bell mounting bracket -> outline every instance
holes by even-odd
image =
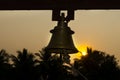
[[[60,21],[61,17],[63,14],[61,14],[61,10],[55,9],[57,10],[52,10],[52,21]],[[67,12],[67,16],[65,17],[65,21],[68,22],[71,20],[74,20],[74,10],[70,9],[72,10],[66,10]]]

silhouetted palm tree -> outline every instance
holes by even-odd
[[[37,67],[39,71],[40,69],[40,75],[41,73],[40,78],[42,80],[72,80],[74,79],[70,79],[72,75],[70,73],[72,72],[68,72],[68,68],[69,69],[71,68],[63,64],[64,62],[65,61],[61,61],[60,57],[56,54],[52,55],[52,53],[48,53],[47,51],[43,50],[44,51],[40,51],[40,53],[36,53],[37,57],[38,55],[40,59],[39,60],[40,62],[38,63],[40,63]]]
[[[6,54],[6,51],[2,49],[0,52],[0,80],[5,80],[9,77],[10,65],[8,62],[9,62],[9,56],[7,52]]]
[[[112,55],[112,56],[100,51],[94,50],[90,49],[92,48],[87,48],[87,51],[88,55],[84,56],[79,60],[76,60],[74,64],[74,67],[78,70],[85,76],[89,79],[87,80],[117,80],[119,77],[120,79],[119,75],[120,77],[120,70],[118,66],[118,64],[115,57]]]
[[[13,68],[14,71],[15,76],[16,74],[15,79],[18,80],[35,80],[36,77],[35,72],[35,62],[34,55],[32,53],[28,53],[27,49],[23,49],[22,53],[21,51],[17,51],[18,54],[17,57],[13,55],[11,56],[13,63],[13,67],[14,69]]]

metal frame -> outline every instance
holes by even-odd
[[[72,10],[70,9],[74,10],[78,10],[93,9],[120,9],[120,0],[0,0],[0,10],[52,10],[56,9],[59,10],[70,10],[68,9]]]

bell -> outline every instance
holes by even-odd
[[[60,21],[59,19],[58,24],[53,30],[49,31],[53,34],[52,35],[51,39],[47,47],[45,48],[46,50],[47,51],[51,53],[62,53],[62,54],[66,53],[70,54],[68,53],[76,53],[79,51],[75,48],[72,38],[72,34],[74,34],[74,30],[73,32],[68,26],[68,24],[65,20],[64,14],[63,16],[62,14]]]

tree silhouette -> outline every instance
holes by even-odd
[[[32,53],[28,53],[27,49],[23,49],[22,53],[21,51],[17,51],[18,54],[17,57],[13,55],[11,55],[12,60],[13,62],[12,67],[13,65],[13,71],[15,72],[13,72],[15,76],[15,78],[13,79],[18,80],[35,80],[36,77],[35,72],[35,62],[34,55]]]
[[[44,50],[42,51],[39,52],[41,53],[36,53],[37,57],[38,55],[40,59],[39,58],[40,62],[39,60],[39,65],[37,67],[40,72],[39,73],[41,74],[40,77],[41,80],[73,80],[72,77],[71,72],[67,71],[71,68],[69,67],[65,65],[64,66],[64,62],[62,59],[62,62],[58,54],[54,54],[53,56],[53,54],[48,52]]]
[[[78,60],[75,61],[74,66],[77,70],[79,70],[82,74],[88,78],[88,80],[116,80],[120,79],[120,70],[118,66],[118,63],[116,59],[113,55],[109,55],[103,52],[95,50],[90,49],[92,48],[87,48],[87,51],[88,55],[84,56],[82,56],[82,58]]]
[[[36,54],[34,55],[26,50],[28,49],[23,49],[23,51],[17,51],[18,55],[16,56],[12,55],[8,55],[8,54],[5,50],[1,50],[0,53],[0,80],[38,80],[119,80],[120,78],[120,65],[119,67],[118,62],[116,59],[114,55],[111,55],[107,54],[104,52],[96,50],[92,50],[91,48],[87,48],[87,53],[89,53],[85,56],[81,56],[83,57],[80,59],[74,60],[76,61],[72,64],[66,63],[66,57],[62,57],[62,59],[61,59],[59,54],[51,53],[48,52],[44,49],[38,53],[34,53]],[[68,61],[70,60],[67,60]]]
[[[11,67],[9,63],[8,64],[9,60],[9,56],[7,52],[6,54],[6,52],[3,48],[0,52],[0,80],[7,80],[5,79],[9,78],[9,74],[10,68]]]

